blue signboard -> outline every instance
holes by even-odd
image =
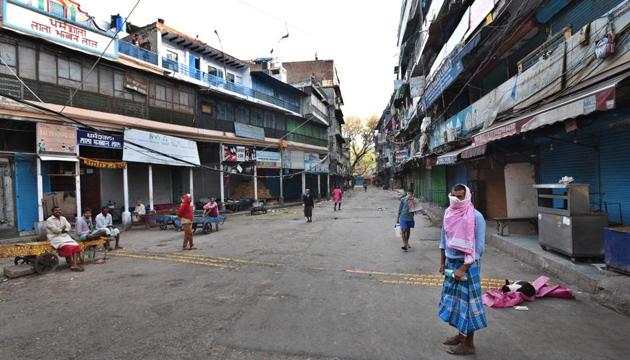
[[[259,140],[265,140],[264,128],[262,128],[246,124],[239,123],[235,122],[234,124],[235,128],[235,135],[241,137],[254,139]]]
[[[77,130],[77,144],[80,146],[86,146],[97,147],[123,150],[123,136],[117,136],[107,135],[89,131],[81,130]]]

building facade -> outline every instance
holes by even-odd
[[[592,210],[607,213],[610,223],[630,224],[628,187],[621,182],[630,168],[622,156],[630,141],[626,118],[630,61],[627,29],[630,18],[628,1],[548,0],[522,2],[500,1],[403,1],[398,42],[400,53],[395,89],[377,126],[378,175],[384,181],[405,188],[412,186],[417,195],[445,207],[449,188],[458,183],[466,183],[472,189],[475,206],[489,218],[536,218],[538,205],[534,184],[557,183],[564,176],[574,177],[574,182],[588,184]]]
[[[43,2],[33,5],[31,1],[3,0],[2,27],[0,31],[0,163],[2,211],[0,215],[0,232],[19,233],[32,231],[36,223],[49,215],[52,205],[61,206],[71,220],[84,207],[96,209],[109,204],[122,217],[139,199],[151,210],[167,209],[177,203],[183,194],[192,193],[196,202],[215,196],[225,204],[231,199],[243,198],[273,200],[298,199],[306,185],[304,172],[308,167],[320,179],[328,173],[318,160],[327,158],[327,124],[306,119],[313,112],[303,107],[310,94],[268,75],[251,71],[252,63],[238,59],[167,26],[163,20],[141,27],[129,27],[124,37],[116,36],[115,27],[98,23],[89,15]],[[298,138],[292,129],[303,122],[305,130]]]

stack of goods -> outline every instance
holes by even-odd
[[[249,198],[254,199],[254,191],[253,180],[247,180],[240,183],[236,187],[232,193],[232,198],[236,199],[243,198]],[[258,199],[269,199],[273,197],[270,192],[262,180],[258,179]]]

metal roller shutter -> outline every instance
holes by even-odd
[[[601,153],[600,158],[603,201],[608,204],[609,221],[614,222],[622,222],[630,225],[630,132],[625,131],[607,135],[601,139]]]
[[[573,3],[569,5],[558,15],[550,22],[550,36],[560,32],[565,26],[572,25],[572,32],[575,33],[581,29],[584,25],[593,21],[624,1],[622,0],[583,0],[579,1],[573,1]]]

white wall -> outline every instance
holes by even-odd
[[[141,200],[147,207],[149,203],[148,176],[148,164],[128,163],[129,199],[129,203],[130,207],[134,207],[137,200]],[[101,169],[101,201],[104,205],[110,200],[115,203],[118,207],[123,205],[123,170]],[[153,182],[154,204],[172,203],[172,189],[171,168],[167,166],[153,165]]]
[[[507,211],[508,217],[537,217],[537,193],[533,187],[535,183],[535,169],[533,164],[527,163],[514,163],[506,165],[504,170],[506,194]]]

